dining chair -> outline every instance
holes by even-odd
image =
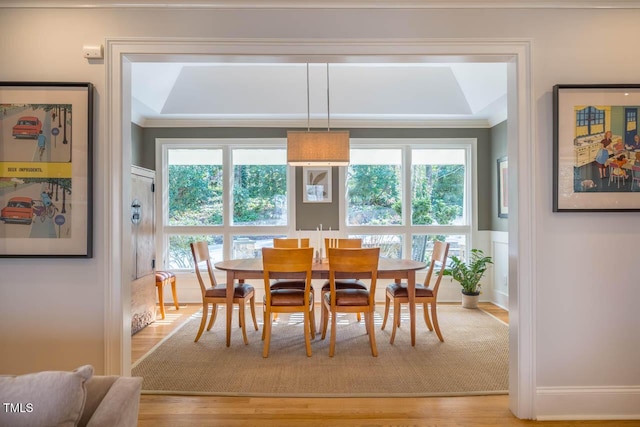
[[[325,337],[328,324],[328,318],[331,317],[331,331],[329,356],[333,357],[335,352],[337,313],[364,313],[366,330],[369,338],[372,355],[377,358],[377,350],[375,340],[375,329],[373,324],[375,309],[375,293],[380,247],[374,248],[352,248],[348,249],[336,248],[329,248],[328,253],[329,257],[329,275],[330,291],[322,296],[322,304],[327,313],[323,320],[322,338]],[[370,279],[369,289],[345,288],[339,289],[336,285],[336,280],[342,277],[352,277],[355,276],[365,279]]]
[[[309,238],[273,238],[273,248],[305,248],[309,247]]]
[[[427,273],[424,284],[416,284],[415,291],[415,303],[423,303],[424,318],[427,326],[430,331],[435,330],[440,341],[444,342],[439,326],[436,307],[438,290],[444,271],[448,254],[449,244],[441,241],[435,241]],[[393,318],[393,326],[390,343],[394,343],[396,328],[400,326],[400,317],[401,304],[409,302],[408,293],[408,284],[400,281],[386,286],[385,310],[384,317],[381,329],[384,330],[388,317],[390,304],[392,300],[394,305]],[[439,267],[435,283],[431,287],[431,281],[435,267]],[[431,320],[429,316],[428,304],[431,308]]]
[[[356,238],[325,238],[325,252],[327,255],[330,248],[362,248],[362,239]],[[351,279],[348,278],[336,281],[336,287],[339,289],[345,289],[349,288],[356,289],[367,289],[366,285],[362,282],[356,279]],[[321,302],[325,293],[329,293],[329,282],[327,279],[321,289]],[[321,310],[321,324],[324,324],[324,319],[327,313],[322,305]],[[360,312],[356,313],[358,322],[362,321]]]
[[[273,248],[308,248],[310,239],[308,238],[273,238]],[[300,280],[283,278],[283,279],[271,281],[270,288],[273,289],[305,289],[305,279]],[[277,313],[275,313],[273,318],[277,318]],[[311,292],[314,293],[313,287],[311,287]]]
[[[272,327],[272,315],[276,313],[289,313],[302,312],[304,316],[304,334],[307,357],[312,355],[311,344],[311,338],[315,338],[315,327],[314,300],[311,285],[313,254],[313,248],[262,248],[263,264],[263,275],[265,287],[265,294],[263,299],[264,315],[264,321],[262,339],[264,340],[263,357],[268,358]],[[270,287],[270,280],[283,275],[287,277],[292,275],[299,276],[297,280],[303,280],[305,285],[303,289],[295,288],[279,288],[275,289]]]
[[[209,304],[213,306],[210,320],[206,330],[209,331],[215,322],[218,304],[226,305],[227,288],[226,284],[218,284],[213,273],[208,244],[206,241],[197,241],[190,244],[195,266],[195,270],[201,290],[203,307],[201,324],[195,340],[196,343],[200,339],[207,321]],[[255,330],[258,330],[255,312],[255,291],[252,285],[244,283],[240,283],[234,286],[234,290],[233,303],[239,305],[239,325],[242,329],[243,339],[246,346],[248,342],[246,331],[245,308],[248,300],[250,304],[250,308]],[[199,265],[205,263],[209,279],[208,286],[205,281]]]

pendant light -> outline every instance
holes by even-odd
[[[287,131],[287,164],[294,166],[347,166],[349,163],[349,131],[330,131],[330,103],[329,80],[329,64],[327,63],[327,131],[310,131],[309,66],[307,62],[307,131]]]

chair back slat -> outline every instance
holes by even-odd
[[[329,248],[362,248],[362,239],[356,238],[325,238],[324,241],[326,253],[328,254]]]
[[[204,241],[197,241],[190,244],[192,254],[194,261],[194,266],[203,297],[204,297],[206,290],[208,286],[206,285],[200,268],[200,264],[205,263],[209,279],[209,286],[213,287],[217,285],[217,283],[213,272],[208,245],[208,242]]]
[[[273,238],[273,248],[297,248],[299,247],[304,248],[309,248],[309,238],[303,238],[299,239],[295,238]]]
[[[436,296],[445,268],[450,244],[442,241],[435,241],[427,274],[425,278],[424,285],[426,287],[430,287],[431,278],[436,267],[439,267],[435,284],[433,286],[433,294]]]

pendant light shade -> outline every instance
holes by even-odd
[[[308,131],[287,131],[287,164],[294,166],[348,166],[350,157],[349,131],[330,131],[330,124],[329,70],[329,64],[327,64],[327,131],[311,131],[309,127],[310,118],[309,97],[309,64],[307,64],[307,116]]]
[[[347,166],[349,163],[349,131],[288,131],[287,136],[287,161],[289,165],[296,166]]]

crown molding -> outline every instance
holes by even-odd
[[[514,9],[639,9],[640,5],[637,0],[482,0],[318,0],[302,2],[298,0],[191,0],[187,2],[147,0],[128,1],[98,0],[89,1],[83,0],[8,0],[0,3],[0,8],[64,8],[97,9],[105,8],[114,9],[139,8],[178,9],[470,9],[481,8]]]
[[[331,129],[362,128],[489,128],[502,121],[479,119],[425,119],[421,120],[407,119],[386,120],[380,119],[332,120]],[[302,129],[308,127],[297,120],[268,120],[246,119],[197,119],[189,118],[159,119],[149,118],[143,119],[139,118],[133,122],[142,127],[151,128],[186,127],[251,127],[282,128],[298,128]],[[312,129],[323,129],[327,127],[313,126]]]

